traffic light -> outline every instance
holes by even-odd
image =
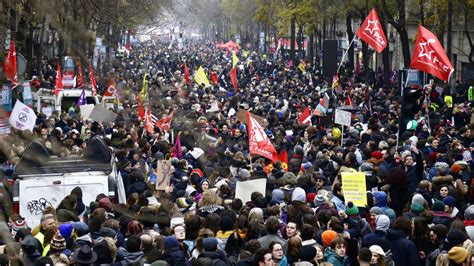
[[[420,89],[409,87],[405,87],[403,91],[401,110],[400,132],[404,132],[407,128],[408,122],[414,119],[415,114],[417,114],[420,110],[421,105],[420,103],[420,99],[422,95],[422,90]]]

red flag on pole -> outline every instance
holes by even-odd
[[[348,94],[347,98],[345,102],[345,105],[348,106],[352,106],[353,105],[352,102],[350,95]]]
[[[176,138],[174,147],[172,152],[172,156],[181,160],[183,156],[182,153],[180,137],[180,134],[178,134]]]
[[[173,118],[174,114],[173,112],[168,116],[158,120],[157,121],[155,125],[157,127],[161,129],[166,131],[170,131],[171,123],[171,122]]]
[[[387,44],[387,40],[382,28],[378,15],[374,8],[373,8],[356,33],[357,36],[371,46],[375,50],[380,53],[386,48]]]
[[[57,66],[56,76],[55,87],[54,91],[54,95],[58,95],[58,93],[64,89],[62,81],[62,75],[61,70],[59,62]]]
[[[12,83],[16,84],[18,81],[17,72],[16,51],[15,47],[15,43],[13,39],[11,39],[10,44],[9,51],[7,56],[4,61],[3,66],[3,72],[9,81],[10,80]]]
[[[97,96],[97,84],[95,79],[93,70],[92,65],[93,64],[89,64],[90,79],[92,90],[91,88],[92,94],[93,96]]]
[[[444,81],[449,81],[449,79],[454,70],[454,69],[440,42],[436,36],[431,32],[427,29],[420,25],[411,61],[410,67],[413,68],[418,69],[424,72],[431,74]]]
[[[145,118],[145,110],[143,104],[142,98],[141,95],[138,95],[137,99],[138,105],[138,116],[140,120],[144,120]]]
[[[107,88],[104,92],[103,96],[114,96],[116,93],[116,86],[115,82],[113,78],[111,78],[108,83]]]
[[[299,117],[298,122],[298,123],[302,125],[311,125],[311,111],[310,107],[306,107],[303,111]]]
[[[261,126],[251,114],[247,110],[247,123],[249,143],[249,148],[250,154],[256,154],[262,156],[271,160],[275,162],[277,152],[276,151],[273,145],[270,141],[268,137]]]
[[[145,129],[151,134],[155,133],[154,132],[154,129],[152,119],[151,108],[147,108],[147,113],[145,117]]]
[[[189,67],[188,69],[187,64],[185,64],[184,67],[184,76],[186,84],[190,84],[189,71]]]
[[[236,67],[233,67],[231,70],[229,75],[231,79],[231,81],[235,91],[236,93],[238,90],[238,84],[237,75],[237,71]]]
[[[84,81],[82,73],[82,65],[79,59],[77,62],[78,69],[77,80],[77,87],[79,88],[83,88],[84,84]]]

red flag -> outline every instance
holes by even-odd
[[[303,111],[299,117],[298,122],[298,123],[302,125],[311,125],[311,111],[310,107],[306,107]]]
[[[273,145],[270,141],[264,130],[261,126],[251,114],[247,110],[247,123],[249,143],[249,148],[250,154],[256,154],[262,156],[271,160],[275,162],[277,152],[276,151]]]
[[[92,94],[93,96],[97,96],[97,84],[95,79],[93,70],[92,65],[93,64],[89,64],[90,79],[92,90]]]
[[[380,21],[375,8],[373,8],[356,33],[357,36],[371,46],[375,50],[380,53],[386,48],[387,44],[387,40],[382,28],[380,24]]]
[[[130,43],[128,42],[127,42],[124,47],[126,49],[130,52],[132,51],[132,47]]]
[[[103,96],[114,96],[116,93],[116,85],[114,79],[112,79],[114,78],[110,79],[108,85],[107,84],[107,89],[105,90]]]
[[[185,64],[184,67],[184,76],[186,84],[190,84],[189,71],[189,67],[188,69],[187,64]]]
[[[157,121],[155,125],[157,127],[161,129],[166,131],[170,131],[171,123],[171,122],[173,118],[174,114],[173,112],[168,116],[158,120]]]
[[[235,91],[237,92],[238,90],[238,84],[237,75],[237,71],[236,67],[233,67],[231,70],[229,75],[231,79],[231,81]]]
[[[9,51],[7,56],[4,61],[3,66],[3,72],[7,78],[9,80],[15,84],[18,82],[17,77],[17,69],[16,54],[15,43],[13,39],[11,39],[10,44]]]
[[[82,88],[84,85],[84,81],[82,73],[82,65],[79,59],[77,62],[78,69],[77,80],[77,86],[78,88]]]
[[[351,99],[350,95],[348,95],[346,100],[345,103],[346,106],[352,106],[353,105]]]
[[[145,118],[145,112],[143,104],[141,95],[138,95],[137,99],[138,105],[138,116],[140,120],[146,119]]]
[[[283,150],[278,154],[277,159],[278,160],[281,162],[282,168],[286,171],[284,172],[288,172],[288,155],[287,150]]]
[[[436,36],[431,32],[427,29],[420,25],[411,61],[410,67],[413,68],[418,69],[427,73],[431,74],[444,81],[449,81],[449,79],[454,70],[452,65],[441,44]]]
[[[62,75],[61,70],[59,62],[57,66],[56,77],[55,86],[54,95],[58,95],[58,93],[64,89],[62,81]]]
[[[174,147],[172,152],[172,156],[181,160],[183,155],[182,154],[181,143],[180,138],[180,134],[178,134],[176,138]]]
[[[147,113],[145,117],[145,129],[151,134],[155,133],[154,132],[154,129],[152,121],[152,117],[151,110],[150,108],[147,108]]]
[[[213,85],[217,85],[218,83],[218,74],[216,72],[212,71],[211,74],[211,78]]]

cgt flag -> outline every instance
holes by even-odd
[[[59,62],[57,66],[56,76],[55,87],[54,91],[54,95],[57,96],[59,92],[63,90],[64,88],[62,80],[62,75],[61,70]]]
[[[156,122],[155,126],[161,129],[166,131],[170,131],[171,127],[171,122],[173,118],[174,114],[174,112],[173,112],[167,116],[156,121]]]
[[[311,125],[311,111],[310,107],[306,107],[303,111],[299,117],[298,122],[301,125]]]
[[[248,136],[249,142],[249,150],[250,154],[256,154],[262,156],[275,162],[276,157],[277,153],[273,145],[266,134],[261,126],[251,114],[248,110],[246,113],[247,117]]]
[[[17,76],[17,69],[16,54],[15,43],[13,39],[11,39],[10,44],[8,55],[5,58],[2,69],[6,78],[12,82],[12,83],[16,84],[18,83]]]
[[[431,32],[427,29],[420,25],[410,66],[411,67],[425,72],[431,74],[444,81],[449,81],[450,77],[454,70],[452,65],[443,48],[437,37]]]
[[[356,33],[357,36],[371,46],[375,50],[380,53],[386,48],[387,44],[387,40],[382,28],[380,25],[380,21],[378,16],[376,10],[373,8]]]

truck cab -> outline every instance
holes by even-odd
[[[58,95],[53,95],[54,90],[41,88],[33,96],[33,105],[37,112],[42,112],[46,114],[50,114],[56,111],[60,113],[63,111],[67,111],[71,106],[75,107],[78,100],[82,92],[82,89],[65,89],[59,92]],[[93,96],[91,90],[84,90],[87,104],[99,104],[100,100],[99,96]]]
[[[97,195],[102,194],[107,196],[114,202],[125,202],[125,194],[121,177],[116,169],[115,160],[111,151],[101,139],[97,137],[92,139],[84,151],[82,156],[73,156],[62,158],[50,156],[48,151],[40,142],[33,142],[24,152],[22,157],[15,167],[15,180],[9,189],[13,199],[13,213],[17,213],[24,217],[31,228],[39,224],[44,209],[50,206],[56,208],[65,197],[76,187],[80,187],[83,193],[82,202],[87,206],[96,199]]]

